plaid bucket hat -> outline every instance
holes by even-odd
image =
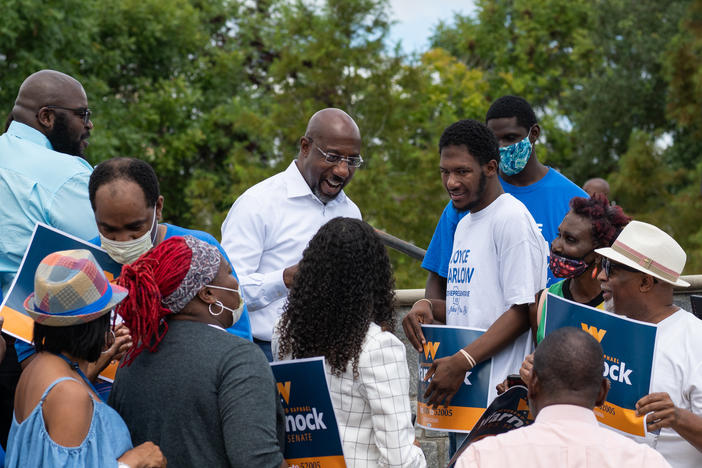
[[[127,288],[110,284],[105,274],[89,250],[73,250],[59,251],[48,255],[41,261],[35,273],[34,290],[24,302],[24,308],[34,321],[43,325],[61,327],[90,322],[109,312],[128,295]]]

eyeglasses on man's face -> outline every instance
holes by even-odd
[[[346,157],[332,152],[326,152],[322,150],[314,143],[314,147],[322,154],[326,161],[331,164],[336,164],[345,161],[349,167],[354,167],[356,168],[361,166],[363,162],[361,155],[355,156]]]
[[[80,108],[69,108],[60,106],[52,105],[41,106],[43,108],[56,109],[60,109],[70,111],[76,115],[82,118],[84,125],[88,125],[91,115],[91,109],[82,107]]]

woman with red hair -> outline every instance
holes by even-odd
[[[551,244],[549,267],[556,278],[565,278],[537,295],[538,300],[531,308],[532,326],[537,344],[544,338],[544,321],[546,292],[583,304],[603,309],[603,300],[600,283],[597,279],[598,256],[593,250],[603,247],[609,247],[630,220],[619,206],[611,206],[605,194],[595,193],[591,198],[575,197],[570,202],[571,208],[559,226],[557,236]]]
[[[547,292],[583,304],[604,310],[604,301],[597,276],[599,259],[594,250],[601,247],[609,247],[630,220],[619,206],[611,206],[606,196],[601,193],[594,193],[590,198],[574,197],[570,202],[570,209],[559,226],[557,236],[551,244],[549,267],[554,276],[562,279],[536,294],[535,303],[530,304],[530,319],[533,335],[537,344],[543,340],[545,333],[545,305]],[[533,353],[525,357],[520,371],[523,382],[528,383],[533,365]],[[508,389],[508,379],[497,386],[498,394]]]
[[[117,283],[129,289],[129,294],[117,310],[129,329],[134,343],[117,373],[109,402],[122,416],[130,430],[133,441],[146,440],[158,441],[170,467],[213,466],[240,466],[277,467],[284,463],[281,451],[284,434],[283,415],[268,362],[255,344],[225,332],[238,318],[244,308],[237,282],[228,263],[214,246],[190,236],[167,239],[131,264],[124,266]]]

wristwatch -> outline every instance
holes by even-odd
[[[118,461],[118,468],[131,468],[130,466],[125,463]]]

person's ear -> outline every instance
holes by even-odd
[[[493,159],[488,162],[489,163],[484,164],[482,168],[483,172],[486,177],[491,177],[497,174],[498,168],[498,162]]]
[[[164,196],[160,195],[157,200],[155,208],[156,213],[156,217],[157,223],[161,221],[162,219],[162,212],[164,201]]]
[[[540,125],[536,124],[532,126],[532,127],[529,134],[529,139],[532,144],[537,141],[540,136],[541,132]]]
[[[300,139],[300,155],[302,158],[306,158],[308,156],[311,149],[311,144],[312,142],[310,138],[306,136],[302,136]]]
[[[43,107],[37,112],[36,117],[39,125],[46,129],[47,131],[51,131],[53,128],[56,116],[54,110],[46,107]]]
[[[645,274],[643,274],[641,278],[640,284],[639,288],[640,292],[645,293],[650,292],[653,288],[656,282],[656,281],[653,276]]]
[[[217,301],[217,297],[213,293],[213,288],[205,286],[199,290],[197,294],[198,298],[207,304],[213,304]]]
[[[541,386],[540,381],[537,374],[532,369],[532,373],[528,386],[527,384],[528,390],[528,397],[530,400],[536,397],[538,397],[541,391]]]
[[[537,375],[532,368],[532,373],[528,386],[527,384],[528,392],[527,397],[528,401],[528,405],[532,416],[536,416],[538,412],[536,402],[540,396],[541,390],[541,385]]]
[[[601,406],[605,403],[607,395],[609,391],[610,387],[610,382],[608,378],[603,377],[601,383],[601,384],[595,404],[595,406]]]

